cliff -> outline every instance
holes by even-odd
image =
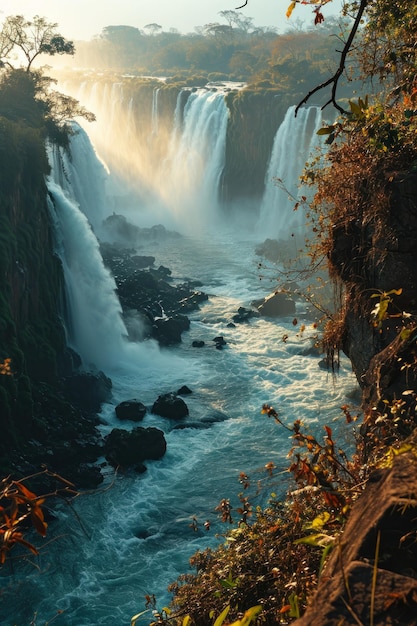
[[[416,448],[417,348],[416,344],[417,282],[416,242],[417,230],[417,179],[411,153],[408,168],[385,168],[378,162],[372,178],[366,179],[368,172],[364,171],[359,181],[354,182],[357,171],[351,166],[349,190],[355,200],[343,211],[334,211],[327,245],[330,269],[334,279],[344,286],[344,296],[340,317],[328,333],[328,346],[339,345],[349,357],[361,388],[364,419],[361,429],[359,454],[367,484],[363,493],[352,508],[346,525],[323,572],[317,591],[304,616],[295,622],[298,626],[349,624],[416,624],[417,594],[415,559]]]
[[[55,471],[65,470],[66,478],[76,477],[79,464],[97,459],[97,440],[95,411],[100,405],[92,382],[88,392],[97,401],[88,407],[85,397],[80,399],[71,391],[69,382],[80,364],[79,356],[68,350],[62,316],[65,310],[65,294],[62,265],[54,251],[54,243],[45,178],[50,171],[45,144],[48,132],[44,103],[36,98],[36,78],[19,69],[3,77],[0,93],[0,366],[0,430],[0,468],[2,473],[25,473],[45,462]]]
[[[0,424],[3,434],[1,444],[3,451],[22,437],[27,439],[27,432],[31,427],[34,413],[32,381],[56,382],[59,370],[63,365],[66,348],[64,330],[59,315],[63,294],[63,283],[60,263],[53,252],[53,243],[48,211],[45,178],[49,168],[42,136],[39,130],[22,121],[16,122],[1,118],[0,123],[2,138],[0,156],[0,290],[1,294],[0,325],[1,361],[10,357],[13,376],[0,376],[1,411]]]
[[[222,199],[226,202],[246,202],[262,198],[265,182],[265,178],[275,135],[291,102],[291,98],[287,95],[271,90],[244,89],[240,91],[232,91],[226,97],[226,101],[230,114],[227,132],[225,168],[222,179]]]

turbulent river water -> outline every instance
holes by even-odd
[[[168,237],[160,244],[141,242],[138,254],[156,256],[155,264],[170,267],[174,284],[188,278],[200,280],[209,300],[190,316],[191,326],[178,347],[160,349],[154,342],[127,342],[112,278],[103,266],[92,224],[99,230],[111,177],[97,158],[84,131],[74,139],[72,164],[67,164],[65,177],[55,161],[52,178],[48,181],[58,252],[63,262],[72,317],[72,340],[87,366],[94,362],[113,380],[113,399],[101,412],[103,435],[119,424],[115,416],[115,404],[134,397],[150,407],[160,393],[174,391],[185,384],[193,391],[186,399],[191,426],[209,420],[210,427],[176,429],[171,421],[148,413],[142,425],[160,427],[166,435],[167,453],[161,460],[146,462],[147,470],[143,475],[127,472],[117,474],[104,465],[104,487],[78,497],[71,507],[60,505],[36,563],[17,564],[12,575],[2,575],[0,622],[6,626],[42,625],[55,617],[53,624],[69,626],[129,626],[131,616],[145,609],[145,594],[155,595],[159,609],[170,601],[167,585],[189,569],[189,557],[198,549],[219,544],[226,529],[215,510],[221,499],[229,497],[234,511],[238,505],[239,473],[243,470],[261,490],[252,503],[264,504],[272,492],[283,495],[288,488],[287,455],[291,442],[286,431],[260,412],[264,402],[272,404],[289,424],[299,418],[316,433],[327,423],[338,429],[340,438],[349,440],[351,427],[344,424],[339,406],[346,403],[356,386],[349,364],[343,360],[337,379],[318,366],[318,357],[311,354],[314,314],[301,302],[297,304],[297,327],[291,319],[253,318],[245,324],[228,325],[240,306],[246,306],[274,290],[277,267],[265,274],[254,251],[262,236],[255,226],[241,220],[219,221],[217,199],[213,197],[213,220],[205,215],[204,228],[195,228],[199,209],[211,210],[206,188],[201,192],[204,202],[199,204],[198,184],[187,201],[174,198],[174,214],[182,203],[186,209],[180,220],[169,211],[169,197],[176,194],[172,185],[153,213],[151,203],[140,211],[130,199],[127,217],[139,226],[162,223],[181,232],[181,237]],[[213,339],[221,334],[227,343],[223,350],[216,349]],[[214,158],[221,167],[221,147],[217,141]],[[271,461],[277,466],[270,478],[264,466]],[[192,348],[193,339],[205,341],[203,349]],[[216,102],[217,116],[225,114],[220,102]],[[138,623],[149,624],[149,613]],[[178,185],[180,173],[174,171],[173,178]],[[207,116],[210,110],[201,106],[202,115]],[[212,186],[218,173],[210,172]],[[203,161],[213,163],[206,151]],[[198,529],[190,528],[195,517]],[[205,131],[200,127],[200,145]],[[211,530],[203,528],[207,519]],[[307,330],[299,332],[303,322]]]

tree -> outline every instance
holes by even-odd
[[[26,71],[30,71],[32,65],[34,61],[39,55],[44,54],[51,56],[67,54],[72,55],[75,53],[74,43],[66,39],[56,31],[58,24],[49,22],[44,17],[36,16],[31,20],[26,20],[23,15],[7,16],[0,33],[0,54],[2,55],[3,65],[6,63],[11,67],[10,56],[11,52],[15,50],[23,54],[26,60]]]
[[[161,31],[162,30],[162,26],[156,23],[149,23],[151,24],[147,24],[144,28],[149,31],[151,35],[155,35]]]

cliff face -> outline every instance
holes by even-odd
[[[226,100],[230,115],[227,132],[226,149],[226,163],[223,175],[223,200],[227,202],[255,200],[261,198],[264,190],[265,178],[276,132],[291,102],[290,98],[271,90],[254,90],[246,89],[241,91],[228,93]]]
[[[65,348],[65,334],[59,315],[63,294],[63,282],[61,266],[53,251],[53,244],[47,204],[47,191],[44,178],[49,168],[42,136],[38,130],[22,122],[14,122],[0,117],[1,148],[0,158],[0,360],[11,359],[12,376],[0,376],[0,392],[1,400],[0,427],[2,431],[2,445],[7,449],[9,444],[28,434],[33,414],[32,381],[54,382],[57,378],[60,366],[64,364]]]
[[[365,411],[383,398],[389,401],[401,397],[402,392],[413,387],[415,380],[413,368],[403,366],[414,361],[415,341],[406,330],[408,315],[417,313],[417,175],[413,172],[396,174],[392,181],[387,181],[386,193],[389,197],[388,213],[385,217],[386,227],[382,229],[371,223],[363,227],[359,219],[352,219],[341,227],[334,227],[330,261],[346,288],[346,300],[343,319],[344,328],[343,349],[350,359],[362,390]],[[372,315],[372,310],[392,289],[396,292],[386,296],[390,299],[386,318],[378,322]]]

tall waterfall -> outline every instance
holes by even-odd
[[[319,145],[319,138],[316,131],[322,126],[322,113],[320,108],[316,107],[300,108],[295,118],[295,106],[291,106],[288,110],[283,121],[276,134],[266,177],[264,195],[262,201],[258,226],[258,232],[264,236],[275,238],[286,238],[292,235],[302,237],[305,229],[305,214],[301,206],[294,211],[295,204],[303,195],[308,197],[308,189],[300,184],[300,177],[307,161]]]
[[[228,112],[223,92],[202,88],[193,92],[183,91],[178,94],[176,113],[168,123],[161,121],[159,113],[160,88],[155,88],[148,104],[150,111],[143,111],[144,103],[136,100],[139,96],[128,94],[123,84],[83,83],[78,93],[70,91],[85,106],[96,114],[97,121],[88,126],[88,132],[96,149],[110,170],[113,187],[114,209],[117,213],[120,207],[129,212],[132,219],[136,216],[142,226],[151,225],[162,220],[166,226],[190,233],[205,229],[213,223],[217,207],[219,183],[224,164]],[[63,91],[70,89],[63,84]],[[184,108],[184,95],[187,100]]]
[[[165,204],[172,210],[179,220],[185,220],[191,226],[193,231],[213,225],[217,204],[220,179],[225,164],[225,150],[228,113],[223,94],[200,89],[190,95],[184,108],[182,124],[177,117],[174,128],[167,157],[162,167],[160,182],[161,195]],[[182,98],[180,92],[178,99]]]
[[[116,286],[113,278],[103,263],[97,239],[92,230],[86,216],[81,211],[74,198],[69,197],[58,184],[52,179],[47,182],[50,196],[50,209],[54,224],[57,251],[63,265],[69,313],[68,328],[69,342],[80,355],[85,366],[106,369],[123,349],[124,338],[127,333],[121,317],[121,307],[115,293]],[[52,175],[59,179],[59,173],[55,170]]]
[[[128,333],[122,318],[122,309],[116,293],[116,282],[103,262],[97,237],[103,217],[107,216],[106,196],[104,186],[109,181],[104,166],[98,158],[85,132],[81,130],[70,138],[70,155],[57,147],[49,149],[51,174],[47,182],[49,194],[49,205],[55,231],[56,251],[62,262],[66,287],[67,315],[66,323],[68,342],[79,354],[86,369],[100,369],[106,372],[122,371],[140,372],[143,379],[170,371],[173,366],[173,358],[168,359],[160,353],[157,343],[152,340],[141,343],[128,341]],[[175,366],[178,372],[182,371],[183,363],[176,359]]]

